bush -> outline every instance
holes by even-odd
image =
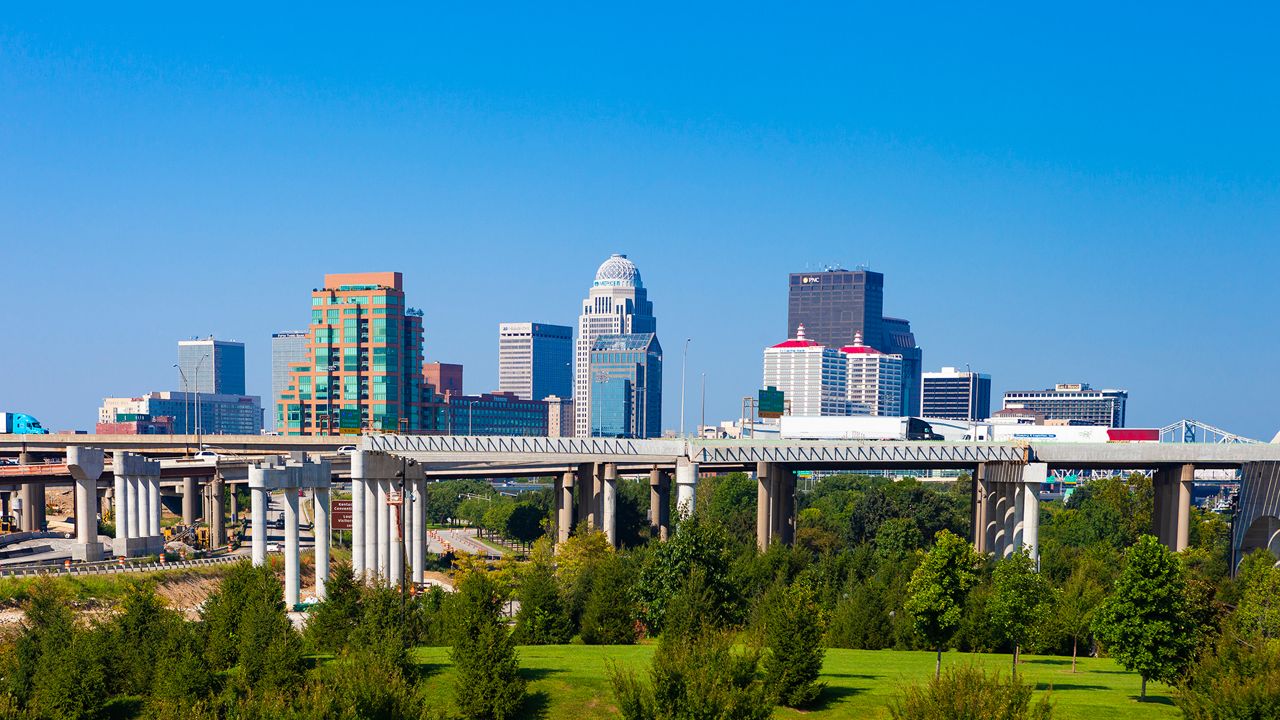
[[[1213,653],[1207,653],[1191,671],[1185,681],[1175,690],[1175,702],[1188,720],[1260,720],[1280,717],[1280,643],[1255,636],[1249,638],[1223,637]]]
[[[567,611],[560,597],[560,592],[555,580],[552,549],[548,538],[541,538],[535,542],[530,562],[521,577],[519,591],[520,607],[513,636],[514,641],[519,644],[562,644],[568,642],[572,635],[572,625]]]
[[[908,685],[888,706],[890,716],[895,720],[1049,720],[1052,716],[1052,706],[1047,695],[1033,705],[1031,701],[1033,686],[1013,678],[1006,680],[998,673],[987,674],[983,669],[968,666],[946,668],[941,675],[922,684]]]

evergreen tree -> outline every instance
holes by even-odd
[[[965,597],[977,580],[977,570],[982,561],[967,541],[946,530],[940,530],[935,536],[934,545],[916,569],[908,586],[908,597],[904,607],[912,618],[914,630],[936,650],[935,679],[941,674],[941,655],[944,644],[950,639],[960,622]]]
[[[613,554],[598,565],[593,574],[591,591],[582,617],[581,636],[584,643],[594,645],[610,645],[633,644],[636,638],[635,615],[631,594],[634,578],[625,558]]]
[[[765,684],[784,706],[800,707],[814,701],[826,685],[816,681],[821,673],[825,653],[822,645],[823,629],[823,613],[811,585],[803,579],[786,588],[780,595],[780,601],[770,606],[766,615],[765,640],[767,652],[763,660]]]
[[[572,635],[572,626],[568,613],[561,600],[559,588],[555,580],[555,568],[552,548],[549,538],[543,537],[535,541],[528,565],[521,575],[519,591],[520,609],[517,615],[513,639],[518,644],[538,645],[567,643]]]
[[[326,585],[326,598],[312,608],[304,632],[305,645],[313,652],[336,653],[346,646],[350,634],[358,624],[361,613],[361,585],[356,582],[350,563],[339,563],[334,568]]]
[[[453,643],[450,656],[455,668],[454,692],[459,712],[469,720],[506,720],[514,717],[523,702],[526,682],[519,675],[518,657],[510,635],[500,617],[501,598],[492,579],[486,573],[474,572],[464,576],[449,604],[449,618],[452,629]]]
[[[1112,592],[1099,608],[1093,623],[1093,630],[1114,657],[1128,670],[1138,672],[1142,679],[1141,700],[1145,700],[1147,680],[1174,681],[1192,659],[1197,637],[1186,592],[1186,584],[1178,559],[1153,536],[1145,535],[1126,553],[1126,565]]]
[[[1044,617],[1046,608],[1052,600],[1052,588],[1044,577],[1036,571],[1033,561],[1024,550],[997,561],[992,578],[993,593],[987,605],[991,619],[1005,640],[1013,645],[1012,676],[1016,677],[1018,658],[1021,646],[1027,642],[1037,623]]]

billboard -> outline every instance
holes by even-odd
[[[758,396],[758,413],[760,417],[769,418],[780,418],[784,413],[784,393],[772,386],[760,390]]]

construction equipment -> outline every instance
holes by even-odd
[[[0,516],[0,534],[5,534],[17,532],[19,531],[19,526],[14,516],[10,515],[6,515],[4,516]]]

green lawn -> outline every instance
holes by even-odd
[[[520,664],[530,682],[527,718],[615,718],[606,672],[609,662],[644,671],[654,649],[653,645],[629,646],[528,646],[519,648]],[[1149,684],[1149,703],[1136,702],[1141,679],[1105,659],[1081,659],[1078,674],[1071,674],[1069,658],[1025,656],[1019,672],[1043,690],[1051,686],[1059,720],[1082,720],[1176,718],[1182,715],[1172,704],[1168,686]],[[816,706],[803,712],[779,709],[776,718],[885,718],[885,704],[901,684],[929,677],[933,673],[934,654],[925,652],[828,650],[822,679],[829,685]],[[452,676],[449,666],[448,648],[418,648],[416,659],[429,670],[428,687],[444,706],[451,704]],[[944,665],[971,661],[1008,671],[1009,655],[966,655],[952,652],[943,656]]]

